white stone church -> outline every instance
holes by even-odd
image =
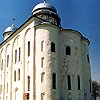
[[[45,3],[40,3],[38,4],[33,8],[31,17],[24,23],[18,28],[17,28],[13,25],[9,26],[4,32],[3,37],[4,35],[4,40],[0,45],[0,100],[92,100],[91,79],[91,75],[89,57],[89,51],[88,47],[90,43],[88,39],[84,37],[81,33],[75,30],[71,29],[63,29],[61,26],[61,20],[57,11],[54,6],[48,3],[44,2]]]

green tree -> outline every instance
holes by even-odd
[[[99,96],[100,96],[100,84],[96,81],[92,81],[92,85],[93,95],[94,100],[96,100],[96,97]]]

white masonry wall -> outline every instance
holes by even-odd
[[[89,55],[89,51],[88,46],[89,45],[88,40],[82,38],[82,36],[79,32],[72,30],[65,29],[61,29],[56,26],[49,23],[43,23],[39,25],[35,26],[34,21],[35,19],[30,19],[28,22],[4,42],[4,43],[0,45],[0,64],[1,68],[0,73],[0,94],[1,100],[23,100],[24,96],[25,93],[29,93],[30,100],[42,100],[40,99],[47,100],[68,100],[66,99],[75,100],[91,100],[90,83],[91,78],[90,67],[90,63],[88,62],[87,55]],[[52,89],[52,74],[55,73],[56,75],[56,89]],[[67,76],[70,75],[71,77],[71,90],[68,90],[68,81]],[[71,55],[66,55],[66,46],[70,46],[71,50]],[[55,52],[51,52],[51,42],[55,43]],[[80,90],[78,90],[78,83],[77,78],[79,74],[80,80]],[[28,90],[28,81],[27,77],[30,76],[30,90]],[[30,40],[30,56],[28,56],[28,43]],[[15,64],[15,61],[15,50],[17,50],[17,60]],[[21,48],[21,57],[19,62],[19,60],[19,48]],[[9,63],[7,68],[7,66],[7,55],[9,55]],[[20,80],[18,80],[18,71],[20,68]],[[14,73],[16,70],[16,81],[14,81]],[[2,62],[2,58],[3,60],[3,65]]]
[[[62,90],[63,96],[62,94],[62,99],[66,100],[68,98],[71,100],[76,100],[81,99],[83,100],[83,81],[82,66],[81,51],[81,36],[78,32],[71,30],[62,30],[60,34],[61,48],[61,61],[62,67],[61,65],[62,71]],[[71,90],[68,90],[68,81],[67,76],[70,75],[71,79]],[[71,49],[71,55],[66,55],[66,48],[68,45]],[[78,82],[77,78],[79,74],[80,79],[81,83],[80,81],[80,90],[78,90]]]
[[[40,98],[45,98],[42,100],[59,100],[60,98],[60,89],[61,91],[60,84],[61,80],[60,76],[61,78],[60,69],[60,64],[59,59],[60,61],[59,53],[60,55],[59,46],[59,30],[56,26],[47,24],[43,24],[45,25],[40,25],[36,27],[36,64],[35,62],[36,66],[36,100],[40,100],[42,99]],[[52,89],[52,74],[55,73],[57,78],[56,81],[57,81],[56,88],[57,89]],[[53,52],[51,52],[51,43],[54,42],[55,44],[55,53]],[[43,66],[42,64],[42,58],[44,58]],[[43,42],[43,47],[41,43]],[[44,96],[42,97],[42,94],[44,94]],[[44,72],[44,76],[42,76],[43,74]],[[42,48],[42,52],[41,50]]]

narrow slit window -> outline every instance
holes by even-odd
[[[1,70],[3,70],[3,58],[2,61]]]
[[[28,41],[28,58],[30,55],[30,41]]]
[[[54,72],[52,75],[52,88],[55,89],[56,89],[56,74]]]
[[[16,81],[16,71],[14,71],[14,81]]]
[[[9,55],[7,55],[7,68],[9,65]]]
[[[30,76],[27,77],[28,83],[28,91],[30,91]]]
[[[30,97],[28,96],[31,94],[27,93],[26,96],[26,100],[29,100]]]
[[[44,71],[41,75],[41,82],[44,82],[45,78],[45,75]]]
[[[42,41],[41,44],[41,52],[43,52],[44,48],[44,41]]]
[[[80,90],[80,78],[78,74],[78,90]]]
[[[71,50],[70,46],[67,46],[66,49],[66,55],[71,55]]]
[[[89,64],[89,55],[87,55],[87,60]]]
[[[68,90],[71,90],[71,79],[70,75],[67,76],[68,80]]]
[[[20,62],[21,52],[21,48],[19,46],[19,60]]]
[[[44,66],[44,57],[42,57],[41,60],[41,68],[45,67]]]
[[[17,61],[17,50],[15,50],[15,64]]]
[[[20,69],[18,69],[18,80],[20,80]]]
[[[51,52],[55,52],[55,43],[53,41],[51,44]]]

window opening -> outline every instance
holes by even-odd
[[[67,76],[68,80],[68,90],[71,90],[71,79],[70,75]]]
[[[28,41],[28,56],[30,56],[30,41]]]
[[[71,55],[71,49],[68,45],[66,48],[66,55]]]
[[[30,76],[27,77],[28,81],[28,91],[30,91]]]
[[[44,82],[45,75],[44,71],[41,75],[41,82]]]
[[[80,77],[78,75],[78,90],[80,90]]]
[[[57,74],[53,73],[52,78],[52,88],[55,89],[56,89],[56,75]]]
[[[7,55],[7,68],[9,65],[9,55]]]
[[[16,81],[16,71],[14,71],[14,81]]]
[[[55,43],[52,42],[51,45],[51,52],[55,52]]]
[[[89,64],[89,55],[87,55],[87,60]]]
[[[41,68],[45,67],[44,66],[44,57],[42,57],[41,60]]]
[[[15,64],[17,61],[17,50],[15,50]]]
[[[44,41],[42,41],[41,44],[41,52],[43,52],[44,48]]]
[[[19,60],[20,62],[21,52],[21,48],[19,46]]]
[[[20,69],[18,69],[18,80],[20,80]]]
[[[42,93],[41,96],[41,100],[45,100],[45,93]]]
[[[2,61],[1,70],[3,70],[3,58]]]

